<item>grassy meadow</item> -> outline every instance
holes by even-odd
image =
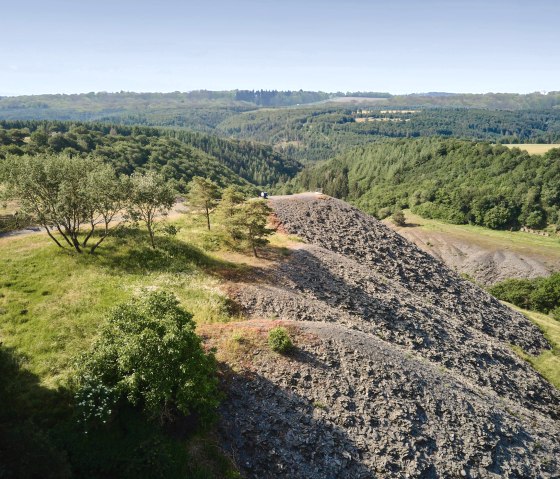
[[[174,293],[184,308],[192,313],[197,324],[225,323],[239,318],[235,308],[220,287],[226,279],[250,273],[254,266],[266,266],[271,260],[286,254],[288,238],[276,236],[262,253],[266,258],[253,258],[241,252],[223,251],[218,227],[208,233],[204,218],[188,215],[181,215],[168,222],[180,229],[174,237],[159,232],[155,251],[150,246],[147,232],[140,228],[121,228],[105,241],[93,256],[59,249],[44,232],[0,238],[0,339],[3,364],[14,364],[16,369],[10,369],[10,401],[16,414],[42,425],[48,430],[50,439],[69,454],[73,466],[90,472],[98,467],[90,461],[104,463],[105,470],[119,470],[124,461],[130,462],[143,441],[157,441],[178,459],[175,463],[186,464],[191,478],[238,478],[235,466],[220,452],[212,428],[178,442],[153,428],[134,412],[120,416],[122,425],[113,424],[110,432],[99,430],[88,438],[76,432],[69,407],[69,383],[75,359],[92,343],[105,319],[108,311],[118,303],[129,300],[144,290],[161,289]],[[121,428],[132,433],[125,436],[118,432]]]
[[[0,238],[0,263],[4,266],[0,285],[0,336],[5,346],[14,348],[26,358],[26,367],[41,378],[45,385],[55,388],[63,383],[71,367],[72,359],[90,343],[109,308],[122,301],[128,300],[143,289],[165,289],[174,293],[186,309],[193,313],[197,323],[229,321],[228,299],[218,288],[220,281],[220,270],[241,268],[204,252],[200,244],[212,238],[197,225],[185,227],[187,221],[194,223],[194,219],[183,219],[176,222],[179,227],[184,226],[175,237],[159,236],[157,250],[152,250],[149,245],[147,235],[143,230],[131,229],[107,240],[95,255],[79,254],[60,249],[44,234],[34,234],[10,238]]]
[[[560,258],[560,238],[552,235],[547,237],[519,231],[495,230],[479,226],[466,224],[462,225],[447,223],[440,220],[428,219],[414,214],[409,210],[404,211],[407,224],[418,228],[424,231],[448,234],[473,244],[478,244],[497,249],[508,249],[516,251],[520,253],[536,254],[553,258]]]

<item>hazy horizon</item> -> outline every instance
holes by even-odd
[[[263,88],[234,88],[226,90],[210,90],[202,88],[202,89],[191,90],[155,91],[134,91],[130,90],[108,91],[104,90],[98,91],[66,92],[22,94],[17,94],[13,95],[0,93],[0,97],[38,96],[49,95],[76,95],[101,94],[157,94],[188,93],[198,91],[220,91],[267,90]],[[554,93],[560,90],[523,92],[499,91],[473,92],[465,92],[435,91],[412,92],[398,93],[378,91],[367,91],[363,90],[359,91],[327,91],[316,89],[306,90],[310,91],[331,94],[341,93],[345,94],[352,93],[386,93],[394,96],[423,95],[427,96],[431,94],[466,95],[508,94],[528,95],[533,94],[540,94],[545,95],[549,93]],[[286,89],[268,89],[268,90],[285,91],[295,91],[304,90],[299,88],[290,90]]]
[[[0,96],[41,94],[105,92],[160,92],[240,89],[338,91],[375,91],[402,94],[430,92],[479,93],[528,93],[560,90],[560,54],[557,48],[560,38],[557,20],[560,16],[560,2],[553,0],[520,1],[492,0],[427,0],[420,2],[409,0],[378,1],[350,0],[343,3],[332,0],[288,0],[190,1],[164,0],[156,5],[145,0],[98,1],[94,5],[66,0],[41,1],[31,0],[24,4],[11,3],[2,7],[4,41],[0,46]]]

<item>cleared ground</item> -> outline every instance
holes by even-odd
[[[224,358],[234,359],[230,393],[223,406],[223,428],[227,449],[234,452],[247,478],[340,477],[441,477],[506,478],[555,476],[559,466],[548,448],[542,467],[538,462],[547,438],[558,435],[556,412],[540,421],[538,412],[557,411],[559,393],[511,350],[512,343],[537,356],[542,352],[538,328],[441,264],[371,218],[345,203],[322,195],[304,195],[270,199],[280,225],[285,230],[304,239],[286,260],[232,287],[232,294],[244,313],[256,321],[220,326],[220,332],[208,332]],[[297,349],[287,357],[271,354],[266,347],[267,329],[280,324],[291,331]],[[539,433],[539,423],[551,431]]]
[[[407,225],[403,227],[396,227],[390,219],[384,219],[384,223],[431,255],[441,260],[460,273],[464,273],[478,282],[485,285],[493,284],[507,278],[530,278],[547,275],[556,270],[560,270],[560,238],[555,236],[546,237],[524,232],[499,231],[472,225],[455,225],[436,220],[422,218],[406,210],[405,214]]]

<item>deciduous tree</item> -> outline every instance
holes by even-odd
[[[155,249],[155,221],[158,216],[166,216],[175,202],[175,194],[169,183],[165,181],[164,177],[156,172],[151,171],[146,173],[134,173],[130,178],[129,213],[133,219],[140,219],[145,223],[150,237],[151,246]]]
[[[210,218],[210,210],[215,207],[218,201],[219,195],[219,186],[211,180],[203,177],[195,176],[189,184],[189,195],[188,193],[189,203],[194,207],[203,209],[205,213],[207,221],[207,227],[209,231],[211,229]]]
[[[97,225],[103,222],[105,227],[101,239],[94,244],[90,251],[94,251],[109,233],[108,225],[123,206],[123,197],[121,181],[116,175],[112,167],[104,164],[96,158],[71,157],[66,155],[9,157],[2,162],[0,177],[7,188],[7,195],[18,200],[23,213],[33,216],[45,229],[50,238],[60,247],[65,243],[79,253],[86,247]],[[61,240],[55,236],[55,232],[59,232]]]

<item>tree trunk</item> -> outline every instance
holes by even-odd
[[[71,235],[71,237],[74,249],[79,253],[82,253],[79,240],[78,240],[76,232]]]
[[[67,242],[70,247],[73,247],[73,245],[72,243],[62,230],[60,227],[61,226],[57,224],[55,225],[58,231],[62,236],[66,242]]]
[[[86,247],[89,240],[93,234],[95,229],[95,225],[93,221],[93,219],[90,223],[91,225],[91,229],[82,243],[82,247]]]
[[[104,233],[100,239],[92,246],[89,253],[92,254],[94,253],[96,249],[104,240],[108,235],[108,222],[105,222],[105,228]]]
[[[52,234],[48,227],[49,226],[45,224],[42,226],[44,226],[49,237],[61,248],[63,248],[63,247],[60,243]]]
[[[211,229],[210,222],[209,213],[209,209],[207,205],[206,206],[206,211],[207,223],[207,227],[209,231]]]
[[[150,237],[151,245],[154,250],[155,248],[154,234],[153,231],[152,226],[149,222],[147,225]]]

